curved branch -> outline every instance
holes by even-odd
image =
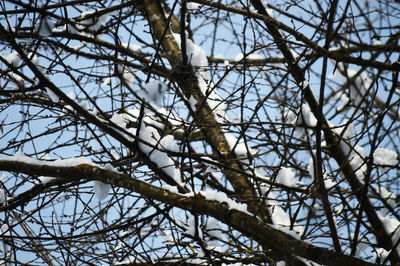
[[[5,171],[21,173],[31,175],[39,175],[57,177],[69,182],[85,179],[88,180],[96,180],[129,190],[145,197],[151,198],[159,201],[197,214],[213,216],[215,218],[259,242],[259,243],[268,245],[284,254],[289,253],[323,264],[330,265],[375,265],[368,262],[335,252],[331,250],[311,245],[267,224],[251,215],[229,207],[228,204],[206,199],[204,196],[199,193],[192,196],[188,196],[174,193],[133,178],[131,176],[85,164],[68,167],[60,167],[43,164],[34,164],[8,160],[0,159],[0,170]]]

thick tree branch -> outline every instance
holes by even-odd
[[[85,164],[68,167],[63,167],[51,166],[44,164],[32,164],[2,159],[0,162],[0,170],[31,175],[50,176],[60,178],[68,182],[82,180],[97,180],[118,187],[124,188],[141,195],[200,215],[209,215],[232,227],[246,235],[256,240],[261,244],[266,244],[284,253],[289,251],[293,254],[321,264],[330,265],[374,265],[365,261],[335,252],[331,250],[314,246],[295,238],[272,226],[266,224],[253,216],[229,207],[226,203],[221,203],[217,201],[208,200],[199,193],[192,196],[187,196],[180,194],[173,193],[167,190],[153,186],[149,184],[126,175],[116,172]]]
[[[264,20],[269,32],[274,39],[278,47],[287,61],[288,66],[288,70],[299,86],[303,88],[304,97],[316,117],[319,117],[322,129],[324,133],[325,139],[328,144],[328,149],[332,156],[337,162],[345,176],[358,200],[364,204],[366,214],[372,226],[379,245],[383,247],[387,250],[391,250],[393,246],[392,240],[390,234],[385,229],[382,222],[379,218],[371,202],[363,196],[363,187],[355,174],[355,172],[349,161],[347,154],[345,154],[340,146],[341,139],[329,126],[329,124],[325,116],[319,114],[320,107],[312,91],[310,86],[306,81],[303,71],[294,59],[292,54],[277,27],[276,20],[269,17],[261,1],[257,0],[252,0],[252,3],[260,14],[269,18],[269,19]],[[392,263],[396,263],[400,261],[400,259],[397,252],[392,252]],[[330,57],[327,53],[326,56]]]
[[[229,169],[236,169],[242,172],[242,167],[234,154],[225,138],[223,130],[214,118],[213,113],[207,103],[207,96],[202,93],[193,69],[188,65],[182,65],[182,52],[174,38],[164,17],[161,7],[157,1],[147,0],[143,7],[143,11],[146,15],[148,19],[155,38],[159,41],[169,61],[181,78],[178,82],[183,93],[188,99],[193,96],[201,107],[196,110],[190,110],[197,123],[203,123],[210,126],[206,128],[202,127],[202,132],[223,165],[227,165]],[[245,200],[250,200],[249,205],[250,210],[258,215],[266,221],[271,221],[267,216],[266,207],[258,204],[257,200],[258,196],[252,185],[246,177],[233,170],[222,169],[226,176],[236,191],[238,198]]]
[[[147,155],[139,149],[138,144],[139,141],[144,142],[143,140],[137,139],[133,142],[121,133],[122,132],[135,140],[135,136],[131,134],[125,129],[121,128],[110,121],[105,123],[66,95],[64,92],[48,79],[44,75],[28,57],[21,47],[16,42],[14,37],[8,34],[4,27],[0,24],[0,31],[6,38],[10,45],[17,51],[19,55],[25,63],[36,76],[39,79],[41,86],[48,88],[67,104],[71,106],[75,112],[89,121],[130,149],[139,158],[165,182],[171,185],[177,185],[181,192],[188,192],[188,189],[180,185],[170,176],[157,166],[157,164],[151,160]]]

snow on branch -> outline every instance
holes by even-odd
[[[43,175],[57,177],[68,181],[85,179],[88,180],[95,180],[111,184],[141,194],[142,196],[151,198],[194,213],[210,215],[219,220],[261,243],[271,245],[275,248],[285,253],[289,250],[295,255],[323,264],[369,265],[374,265],[365,261],[329,250],[311,245],[281,231],[242,211],[240,211],[235,208],[231,209],[230,204],[226,204],[228,200],[211,194],[211,200],[201,194],[197,194],[188,197],[185,195],[174,193],[120,173],[88,164],[79,164],[75,161],[59,166],[44,162],[35,160],[29,162],[29,159],[23,159],[23,163],[13,158],[0,159],[0,170],[21,173],[31,175]]]
[[[86,157],[75,157],[66,159],[50,160],[40,160],[29,157],[20,152],[17,152],[12,156],[0,158],[0,162],[21,163],[27,163],[25,164],[40,166],[38,167],[45,166],[66,168],[81,167],[97,167],[102,168],[104,167],[99,166]],[[93,189],[97,198],[101,201],[106,198],[111,187],[111,186],[100,181],[95,181],[93,185]],[[43,175],[38,178],[41,184],[45,185],[55,179],[50,175]],[[112,171],[116,170],[109,164],[105,164],[104,169]]]

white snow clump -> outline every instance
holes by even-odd
[[[22,60],[19,55],[18,53],[14,52],[12,53],[11,53],[4,57],[5,56],[1,54],[2,57],[11,65],[16,68],[17,66],[18,68],[18,66]]]
[[[37,28],[38,34],[42,37],[48,37],[52,35],[52,31],[54,27],[55,23],[51,20],[48,18],[49,17],[45,15],[41,17],[39,24]]]
[[[207,97],[207,103],[210,108],[213,112],[214,117],[216,121],[221,123],[225,122],[226,118],[226,105],[221,97],[214,87],[211,81],[211,78],[208,71],[204,69],[209,65],[207,57],[205,52],[202,48],[195,44],[189,39],[186,39],[186,52],[189,62],[194,68],[196,77],[198,81],[198,85],[203,95]],[[181,36],[178,34],[173,34],[176,41],[179,46],[181,45]]]
[[[95,195],[98,199],[100,201],[104,200],[108,195],[109,192],[111,188],[111,184],[104,183],[96,180],[93,185],[93,189],[95,193]],[[103,168],[111,171],[116,171],[116,170],[111,164],[107,163]]]
[[[170,147],[167,142],[172,140],[168,137],[167,141],[161,141],[162,139],[157,130],[150,126],[146,126],[143,122],[140,131],[139,136],[142,141],[139,141],[139,147],[142,152],[149,156],[149,159],[153,162],[169,176],[175,180],[178,184],[183,185],[180,169],[176,168],[174,162],[168,155],[164,150],[165,150],[160,143],[164,145],[168,148]]]
[[[104,183],[96,180],[93,185],[93,189],[95,193],[95,195],[98,199],[100,201],[104,200],[108,195],[109,190],[111,189],[111,185],[109,184]]]
[[[296,185],[295,174],[293,170],[289,168],[283,167],[279,170],[279,171],[277,175],[276,181],[281,184],[291,187],[295,187]]]
[[[397,157],[398,157],[397,153],[391,150],[384,148],[377,148],[373,154],[373,159],[375,164],[387,165],[394,166],[397,164]]]
[[[164,94],[165,94],[167,90],[167,86],[162,82],[158,80],[154,80],[154,81],[148,83],[144,86],[144,90],[139,92],[139,95],[144,98],[147,102],[151,103],[155,103],[158,107],[163,105]]]
[[[258,151],[254,149],[250,148],[250,146],[246,145],[243,139],[239,140],[233,135],[230,133],[225,133],[224,135],[226,140],[228,143],[232,151],[233,149],[235,153],[239,158],[243,158],[247,157],[248,152],[253,156],[257,154]]]
[[[82,29],[86,28],[91,31],[97,31],[108,18],[109,16],[114,15],[118,13],[118,11],[114,11],[112,12],[106,13],[100,16],[93,16],[94,13],[101,11],[101,9],[99,10],[82,12],[80,18],[82,19],[79,23],[79,24],[83,25],[79,28]],[[85,20],[85,17],[89,17],[87,18]]]

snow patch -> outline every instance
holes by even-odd
[[[162,106],[163,104],[164,95],[167,91],[167,87],[163,82],[156,80],[146,84],[144,87],[144,90],[139,92],[139,95],[144,98],[147,102],[154,103],[158,106]]]
[[[301,111],[300,121],[297,122],[300,123],[304,122],[307,126],[311,127],[315,127],[317,124],[317,120],[314,115],[311,111],[307,104],[302,104]]]
[[[81,20],[78,25],[80,30],[87,29],[90,31],[96,31],[100,29],[101,27],[107,20],[111,15],[115,15],[119,12],[118,11],[114,11],[98,16],[92,15],[94,14],[102,10],[103,9],[98,9],[100,10],[82,12],[80,16]]]
[[[338,110],[342,110],[350,101],[354,107],[362,107],[366,106],[366,97],[368,93],[367,91],[372,87],[373,81],[368,75],[367,72],[363,71],[357,75],[359,71],[350,69],[345,69],[342,64],[338,64],[338,68],[342,70],[343,74],[340,74],[338,70],[333,77],[338,77],[342,83],[347,83],[351,79],[355,79],[349,86],[349,90],[347,95],[343,96],[342,102],[342,106],[338,107]],[[362,112],[358,109],[358,113]]]
[[[125,48],[129,49],[135,52],[137,52],[141,50],[143,48],[139,45],[137,44],[133,44],[124,43],[120,44]]]
[[[190,2],[189,2],[185,5],[187,5],[187,9],[190,11],[198,10],[201,6],[201,4]]]
[[[7,199],[5,190],[1,188],[0,191],[0,206],[3,205],[5,205],[7,203]]]
[[[244,58],[246,59],[255,60],[260,59],[258,60],[265,59],[262,55],[254,53],[244,55],[243,53],[240,53],[236,55],[234,59],[237,63],[238,62],[244,59]]]
[[[323,173],[323,177],[324,185],[327,190],[331,189],[332,187],[336,185],[336,184],[330,177],[325,174],[327,173]],[[313,179],[315,179],[315,174],[314,161],[313,157],[311,157],[308,164],[307,169]]]
[[[112,78],[110,77],[106,77],[108,78],[105,78],[101,84],[103,85],[101,86],[106,86],[111,84]]]
[[[40,176],[39,179],[40,183],[42,183],[44,185],[51,181],[55,179],[54,177],[44,176]]]
[[[17,66],[18,68],[18,66],[22,60],[19,55],[18,53],[14,52],[15,53],[11,53],[5,57],[2,54],[1,56],[11,65],[16,68]]]
[[[59,98],[52,90],[46,87],[46,91],[51,100],[56,103],[59,102],[60,99]]]
[[[40,20],[39,24],[37,28],[38,34],[42,37],[48,37],[52,35],[52,31],[54,27],[55,23],[45,15],[43,15]]]
[[[243,212],[247,214],[252,215],[249,211],[248,213],[247,205],[242,203],[239,203],[234,200],[230,198],[223,192],[211,190],[206,190],[198,191],[197,193],[193,192],[188,193],[184,194],[180,194],[177,187],[165,184],[162,188],[169,191],[170,192],[174,193],[179,194],[186,197],[192,197],[196,194],[200,194],[208,200],[215,201],[217,201],[221,203],[225,203],[228,205],[229,209],[234,209]]]
[[[248,154],[248,153],[253,156],[254,156],[259,152],[256,150],[251,148],[242,140],[238,140],[235,136],[230,133],[225,133],[225,138],[229,145],[232,151],[234,151],[238,158],[246,158]]]
[[[134,263],[138,261],[137,260],[136,256],[130,255],[128,257],[123,260],[124,261],[114,263],[113,265],[129,265]]]
[[[190,105],[191,109],[191,110],[196,111],[196,106],[197,102],[195,98],[194,99],[193,95],[191,95],[188,101]]]
[[[397,153],[391,150],[384,148],[377,148],[373,154],[373,160],[375,164],[386,165],[394,166],[397,165],[397,161],[398,155]]]
[[[295,112],[289,108],[285,108],[283,111],[282,115],[278,116],[278,119],[288,124],[303,126],[305,125],[309,127],[315,127],[317,124],[317,120],[307,104],[302,104],[302,105],[297,112]],[[300,134],[304,132],[304,130],[296,127],[296,131]]]
[[[384,261],[390,253],[390,251],[388,251],[383,248],[378,248],[373,255],[374,256],[374,260],[378,260],[378,257],[380,261]]]
[[[122,77],[128,84],[134,82],[135,78],[135,75],[134,75],[132,70],[128,67],[126,65],[122,65],[118,64],[116,67],[117,72],[122,74]],[[119,57],[121,60],[125,60],[123,59]]]
[[[221,97],[214,87],[211,81],[211,77],[205,67],[208,67],[208,60],[205,51],[200,47],[193,43],[190,39],[186,39],[186,52],[189,62],[194,68],[196,77],[197,77],[198,85],[203,95],[207,97],[207,103],[213,113],[214,117],[217,122],[223,123],[227,120],[226,115],[226,105]],[[179,46],[181,45],[181,36],[178,34],[173,34],[176,41]]]
[[[217,201],[221,203],[227,203],[229,207],[229,209],[235,209],[248,214],[250,215],[252,214],[248,212],[246,204],[240,203],[237,202],[228,197],[224,192],[208,190],[209,191],[199,191],[198,193],[202,195],[208,200],[212,200]]]
[[[399,242],[400,234],[400,221],[396,220],[398,219],[393,218],[388,215],[385,216],[381,214],[378,214],[378,216],[382,222],[383,225],[387,233],[392,236],[392,241],[393,243],[397,243],[398,240]],[[400,254],[400,248],[399,245],[396,249],[397,253]],[[381,259],[387,256],[387,254],[383,253],[381,255]]]
[[[0,161],[14,161],[31,164],[39,165],[43,165],[57,167],[74,167],[83,164],[85,164],[102,168],[91,161],[89,158],[85,157],[75,157],[71,158],[54,160],[55,161],[40,160],[29,157],[18,151],[12,156],[0,158]]]
[[[279,170],[279,171],[277,175],[276,181],[281,184],[291,187],[295,187],[296,185],[295,174],[293,170],[289,168],[283,167]]]
[[[108,195],[109,192],[111,188],[111,184],[107,184],[100,181],[94,181],[93,188],[94,191],[96,196],[100,202],[101,201],[104,200]]]
[[[374,187],[373,185],[374,192],[376,192],[382,199],[384,201],[390,206],[394,209],[396,208],[396,199],[397,197],[395,193],[391,192],[387,189],[386,188],[381,186],[379,187],[375,185]],[[386,216],[387,215],[389,211],[387,208],[383,208],[380,213],[384,216]]]
[[[359,180],[362,181],[364,177],[367,170],[366,159],[366,152],[362,147],[358,145],[354,145],[351,140],[356,134],[354,124],[346,120],[345,123],[337,127],[329,123],[330,128],[338,135],[341,137],[340,146],[342,151],[349,160],[350,164],[356,175]],[[326,145],[325,140],[323,145]]]
[[[139,141],[139,147],[141,151],[147,155],[152,162],[153,162],[168,175],[175,180],[178,184],[182,185],[183,184],[181,176],[181,173],[177,167],[176,169],[174,162],[168,155],[164,150],[161,144],[162,143],[169,148],[175,149],[172,144],[167,142],[172,139],[168,137],[166,141],[161,142],[161,138],[162,139],[157,130],[149,126],[145,126],[142,122],[142,124],[139,136],[141,141]]]

